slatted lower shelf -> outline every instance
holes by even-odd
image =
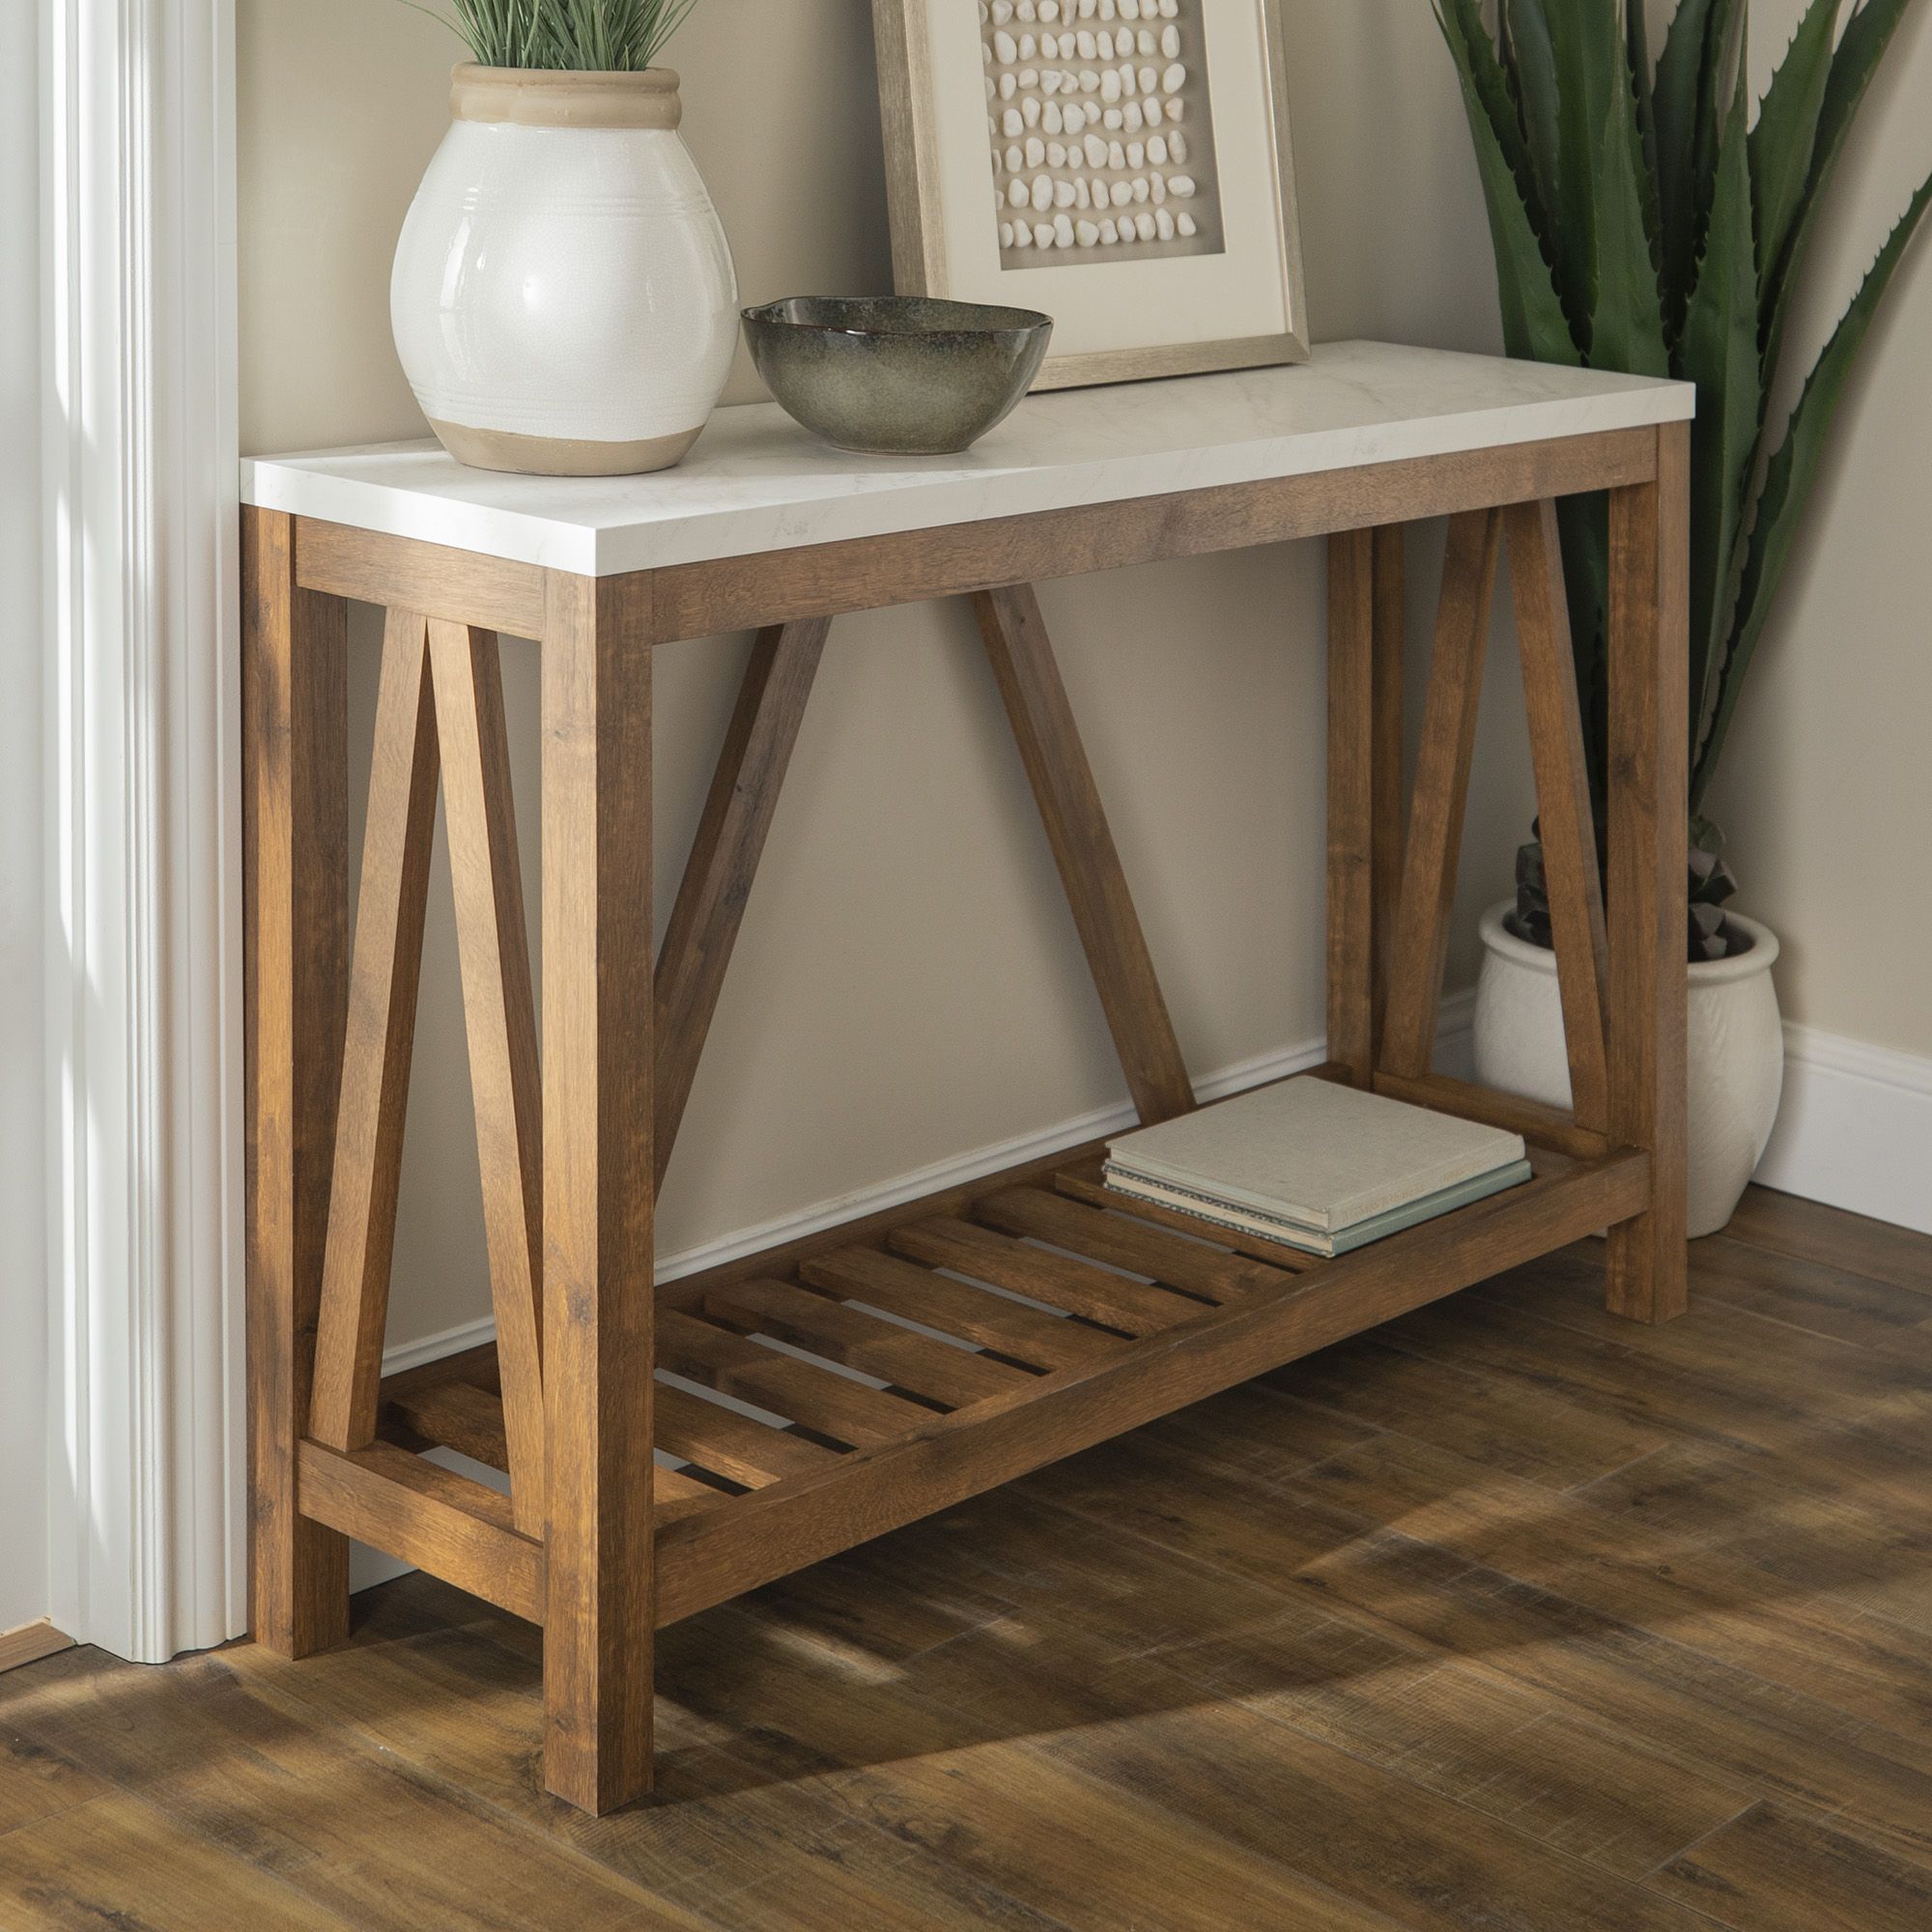
[[[1332,1262],[1217,1231],[1154,1207],[1124,1208],[1101,1184],[1094,1147],[660,1289],[656,1406],[659,1623],[671,1622],[1641,1211],[1649,1189],[1647,1158],[1626,1151],[1584,1160],[1532,1148],[1534,1179],[1518,1188]],[[493,1350],[481,1350],[385,1383],[382,1443],[348,1458],[304,1444],[302,1509],[538,1619],[541,1546],[516,1533],[502,1497],[409,1454],[440,1444],[499,1470],[508,1466]],[[407,1506],[373,1486],[410,1461],[434,1475],[409,1478]],[[504,1583],[487,1554],[500,1544]]]

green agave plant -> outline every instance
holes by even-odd
[[[1642,0],[1499,0],[1499,32],[1491,34],[1479,0],[1431,0],[1460,74],[1492,232],[1506,347],[1512,356],[1694,382],[1699,395],[1692,440],[1690,569],[1691,957],[1722,956],[1728,937],[1718,908],[1733,885],[1701,810],[1815,484],[1832,419],[1876,312],[1932,198],[1932,180],[1916,194],[1813,368],[1775,447],[1768,433],[1794,295],[1802,284],[1822,204],[1869,85],[1912,0],[1861,0],[1837,32],[1846,0],[1812,0],[1750,124],[1745,71],[1748,0],[1681,0],[1653,67]],[[1591,783],[1601,803],[1606,758],[1605,705],[1607,516],[1602,497],[1570,499],[1561,508],[1563,548]],[[1540,850],[1530,845],[1519,860],[1519,923],[1547,944]]]

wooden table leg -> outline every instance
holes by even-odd
[[[1661,429],[1658,481],[1610,494],[1608,883],[1607,887],[1609,1125],[1612,1141],[1647,1150],[1653,1160],[1652,1210],[1610,1230],[1608,1304],[1612,1312],[1650,1322],[1669,1320],[1686,1308],[1686,1154],[1688,759],[1688,537],[1689,425],[1673,424]]]
[[[1373,1085],[1386,981],[1385,955],[1402,864],[1402,765],[1403,529],[1393,526],[1340,533],[1330,539],[1327,878],[1327,1055],[1349,1069],[1356,1086]]]
[[[593,1812],[611,1811],[651,1786],[653,1588],[652,1457],[654,1117],[649,580],[603,581],[554,573],[547,578],[541,681],[544,1273],[544,1386],[548,1446],[544,1777],[551,1792]]]
[[[346,607],[341,599],[300,590],[296,582],[297,522],[287,515],[249,508],[243,526],[243,653],[248,1360],[251,1629],[258,1641],[293,1657],[340,1641],[348,1629],[348,1539],[298,1514],[296,1447],[308,1420],[348,987]]]

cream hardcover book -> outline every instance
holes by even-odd
[[[1521,1136],[1314,1077],[1299,1077],[1277,1083],[1113,1140],[1108,1150],[1112,1179],[1140,1179],[1171,1190],[1328,1236],[1522,1163],[1527,1155]]]

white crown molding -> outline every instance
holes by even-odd
[[[48,999],[52,1588],[54,1620],[77,1638],[143,1662],[220,1641],[242,1627],[239,849],[232,0],[41,0],[45,407],[43,450],[47,531]]]

